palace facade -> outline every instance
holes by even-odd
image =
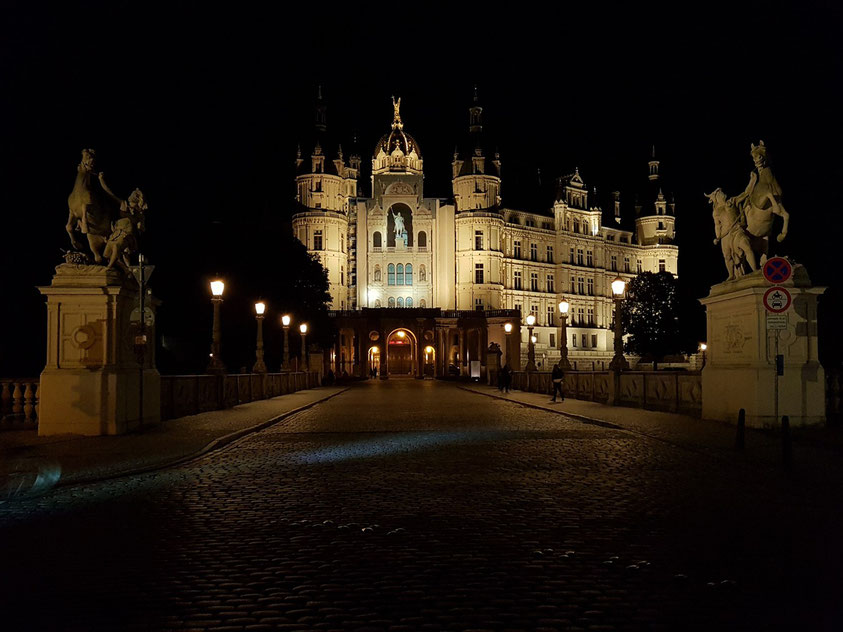
[[[667,270],[676,275],[678,250],[675,244],[675,204],[663,193],[659,162],[653,154],[641,176],[645,192],[636,198],[634,223],[622,227],[619,194],[613,193],[613,206],[607,219],[577,170],[557,180],[555,200],[546,212],[510,208],[501,198],[501,157],[488,149],[483,130],[482,109],[476,96],[469,110],[468,140],[451,157],[452,190],[449,198],[425,197],[422,149],[406,129],[400,115],[400,99],[395,103],[391,128],[376,142],[371,160],[371,198],[361,195],[361,156],[344,154],[340,146],[328,146],[325,104],[317,100],[315,141],[297,156],[295,235],[322,263],[328,274],[333,311],[344,324],[334,356],[339,370],[362,373],[374,364],[387,367],[381,354],[391,353],[399,321],[407,320],[404,336],[415,340],[410,374],[469,373],[472,359],[486,366],[485,349],[492,341],[513,354],[512,368],[524,367],[528,347],[526,315],[535,315],[535,357],[539,370],[547,369],[560,357],[560,316],[557,306],[563,297],[571,304],[567,322],[568,359],[579,368],[606,368],[613,354],[611,281],[620,276],[629,280],[639,272]],[[424,332],[413,324],[426,319],[433,323]],[[504,336],[504,323],[514,323],[514,335]],[[447,318],[449,323],[437,333],[435,323]],[[386,319],[391,323],[386,329],[370,323]],[[372,326],[354,327],[355,318]],[[460,327],[461,313],[470,329]],[[482,313],[485,325],[476,325]]]

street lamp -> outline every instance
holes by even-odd
[[[537,369],[535,362],[535,346],[536,339],[532,332],[536,321],[535,315],[531,313],[526,318],[528,329],[528,360],[525,369],[527,371],[536,371]]]
[[[560,341],[560,365],[563,370],[570,370],[571,366],[568,357],[567,334],[567,316],[570,306],[569,302],[563,297],[558,306],[561,316],[560,320],[561,324]]]
[[[220,306],[223,300],[222,297],[225,285],[222,280],[217,279],[210,282],[210,287],[212,295],[213,315],[212,343],[211,348],[210,361],[207,369],[208,373],[217,374],[224,374],[226,370],[221,357],[221,341]]]
[[[307,353],[306,341],[306,337],[308,329],[308,325],[306,323],[302,323],[299,328],[301,334],[302,342],[302,357],[305,368],[305,370],[309,370],[309,357]]]
[[[510,347],[511,345],[511,334],[514,326],[510,323],[505,323],[504,328],[506,339],[506,356],[505,363],[511,367]]]
[[[702,367],[703,369],[706,363],[706,356],[707,344],[703,342],[704,343],[700,343],[700,349],[702,353]]]
[[[626,282],[622,277],[617,277],[611,284],[612,291],[614,295],[615,307],[614,356],[609,366],[610,370],[617,372],[629,369],[629,365],[623,354],[622,341],[621,304],[626,288]]]
[[[281,319],[283,330],[283,349],[282,364],[281,371],[289,371],[289,342],[288,338],[291,321],[291,317],[288,315],[283,315]]]
[[[256,359],[253,369],[253,373],[266,373],[267,369],[263,358],[264,354],[263,335],[263,323],[266,306],[264,302],[260,301],[255,303],[255,310],[257,325]]]

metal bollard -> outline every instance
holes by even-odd
[[[792,464],[792,444],[789,421],[789,417],[786,415],[782,417],[782,453],[784,469],[790,471]]]
[[[739,450],[743,450],[745,446],[745,409],[741,408],[739,411],[736,434],[735,444],[735,448]]]

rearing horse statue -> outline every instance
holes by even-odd
[[[68,198],[69,215],[66,226],[73,248],[80,251],[84,248],[74,234],[77,229],[87,236],[89,247],[97,264],[103,261],[102,254],[111,231],[111,220],[116,208],[114,202],[109,195],[101,173],[95,178],[94,166],[95,152],[91,149],[82,149],[82,161],[78,166],[74,187]]]

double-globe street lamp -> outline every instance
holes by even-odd
[[[525,369],[527,371],[536,371],[537,367],[535,363],[535,343],[537,339],[533,334],[533,330],[536,320],[535,315],[531,313],[526,317],[526,321],[528,328],[528,360]]]
[[[212,295],[213,315],[212,343],[211,347],[210,360],[207,368],[207,372],[213,374],[224,374],[226,370],[221,357],[221,337],[220,306],[223,300],[222,297],[225,285],[223,281],[218,278],[210,282],[210,287]]]
[[[615,309],[614,353],[614,356],[609,366],[610,370],[617,372],[629,369],[629,365],[623,354],[622,330],[621,315],[621,305],[626,289],[627,282],[619,276],[610,284],[614,295]]]
[[[264,361],[263,327],[263,323],[266,306],[264,302],[260,301],[255,303],[255,310],[257,325],[256,356],[256,361],[253,367],[253,373],[267,373],[267,368]]]
[[[569,302],[563,297],[558,306],[560,313],[560,323],[561,327],[560,338],[560,365],[562,369],[566,371],[572,369],[568,357],[567,334],[567,317],[570,306]]]

